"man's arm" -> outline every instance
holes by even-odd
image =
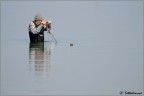
[[[42,29],[40,25],[38,28],[36,28],[34,23],[32,21],[29,25],[29,31],[33,33],[34,34],[38,34],[41,30]]]

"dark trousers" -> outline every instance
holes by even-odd
[[[31,42],[44,42],[44,32],[40,32],[39,34],[34,34],[31,32],[29,32],[30,43]]]

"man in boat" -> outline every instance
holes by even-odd
[[[44,31],[47,31],[47,28],[51,28],[51,22],[53,21],[49,20],[45,22],[42,22],[43,18],[41,14],[38,13],[38,15],[37,13],[34,19],[34,21],[30,22],[28,30],[29,30],[29,34],[30,42],[44,42]]]

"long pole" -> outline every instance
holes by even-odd
[[[54,36],[50,31],[50,29],[47,29],[49,34],[51,37],[55,42],[56,44],[57,42],[57,41]]]

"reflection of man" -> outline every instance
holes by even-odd
[[[31,42],[29,46],[29,62],[31,65],[32,63],[34,67],[34,71],[44,71],[44,43],[33,43]]]
[[[43,42],[39,43],[34,42],[30,42],[29,49],[29,57],[30,71],[33,71],[39,74],[39,75],[42,74],[44,73],[42,72],[48,71],[49,73],[51,66],[51,50],[54,46],[54,44],[50,44],[50,43],[44,45],[44,44]]]

